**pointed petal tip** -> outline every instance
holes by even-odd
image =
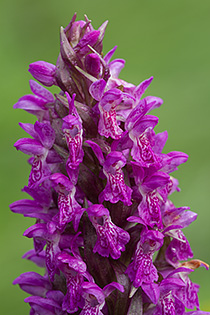
[[[13,109],[17,109],[21,107],[20,106],[19,102],[18,102],[13,105]]]
[[[102,25],[104,25],[105,28],[108,24],[109,22],[109,20],[106,20]]]
[[[102,31],[104,33],[106,28],[109,21],[107,19],[106,21],[102,23],[102,24],[99,28],[98,30]]]

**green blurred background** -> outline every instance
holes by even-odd
[[[36,1],[20,0],[2,0],[1,5],[0,19],[1,45],[1,122],[0,126],[1,144],[1,226],[0,230],[1,242],[1,313],[6,315],[21,314],[28,314],[29,308],[23,301],[26,294],[17,287],[12,285],[12,281],[21,273],[37,269],[29,262],[22,260],[21,256],[32,247],[32,242],[22,236],[23,231],[33,224],[34,220],[10,213],[8,205],[18,199],[24,198],[21,188],[27,184],[29,168],[26,162],[27,157],[13,148],[13,143],[21,137],[26,137],[17,122],[34,122],[34,118],[20,110],[15,110],[11,107],[22,95],[30,93],[28,81],[31,77],[27,70],[29,63],[39,60],[55,63],[59,50],[59,27],[67,25],[75,11],[78,13],[78,19],[83,19],[83,14],[87,14],[96,29],[106,20],[109,20],[104,42],[104,54],[115,45],[119,45],[114,57],[126,59],[126,66],[120,77],[136,85],[153,74],[154,80],[149,89],[149,94],[161,97],[165,100],[161,108],[154,112],[160,119],[156,132],[168,129],[169,137],[165,152],[176,150],[184,151],[190,156],[187,164],[182,165],[174,175],[180,182],[181,192],[174,194],[172,199],[177,206],[189,205],[192,211],[198,212],[198,220],[184,231],[190,242],[195,257],[210,263],[209,243],[210,239],[209,179],[210,175],[209,157],[210,151],[210,129],[209,125],[210,107],[210,8],[210,0],[190,0],[139,0],[119,1],[55,0]],[[190,278],[201,285],[199,296],[202,310],[210,311],[210,272],[200,268]]]

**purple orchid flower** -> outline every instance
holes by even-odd
[[[50,279],[53,281],[55,273],[57,272],[56,255],[61,251],[59,247],[60,235],[55,229],[52,224],[47,226],[46,224],[42,223],[38,223],[26,230],[23,235],[29,238],[33,238],[35,242],[36,246],[35,248],[36,252],[41,252],[46,244],[46,265]],[[38,242],[36,244],[36,239]]]
[[[141,232],[141,238],[137,245],[134,258],[128,267],[126,271],[135,288],[141,287],[143,283],[148,284],[158,280],[158,275],[157,270],[153,264],[152,258],[154,253],[162,246],[164,237],[163,234],[157,231],[148,231],[146,229]]]
[[[78,203],[75,198],[76,189],[75,187],[71,182],[65,175],[57,173],[54,173],[50,178],[55,184],[56,185],[55,189],[57,190],[58,194],[59,219],[58,228],[63,229],[66,225],[68,223],[72,221],[75,231],[77,231],[81,216],[82,216],[84,210]]]
[[[83,134],[83,130],[80,116],[78,114],[76,109],[74,105],[75,94],[73,94],[72,100],[70,97],[68,93],[66,93],[69,105],[69,115],[63,118],[64,123],[63,124],[62,128],[65,135],[66,141],[69,151],[69,156],[67,160],[66,168],[70,178],[73,183],[76,184],[79,170],[79,164],[82,162],[84,154],[82,147],[82,143],[83,139],[82,134]]]
[[[66,277],[67,292],[63,300],[62,307],[63,310],[68,312],[69,313],[73,313],[77,311],[78,307],[82,307],[81,287],[84,281],[84,277],[86,274],[86,269],[87,269],[86,265],[82,260],[70,255],[66,252],[61,252],[57,257],[59,268],[65,275]]]
[[[46,160],[47,160],[48,152],[52,147],[54,143],[55,139],[55,133],[53,129],[49,123],[41,123],[37,121],[34,125],[26,124],[20,124],[22,128],[28,132],[28,133],[34,137],[34,139],[28,138],[23,138],[17,141],[14,145],[17,150],[21,150],[23,153],[28,154],[33,156],[32,167],[31,172],[29,178],[29,187],[31,187],[42,181],[46,178],[48,178],[51,172],[50,168]]]
[[[107,179],[107,183],[105,188],[99,196],[99,202],[101,203],[105,200],[114,203],[118,202],[120,200],[126,205],[130,206],[132,204],[131,199],[132,189],[124,183],[124,177],[122,169],[126,163],[126,159],[122,153],[118,151],[114,151],[109,153],[104,161],[103,154],[101,148],[95,142],[88,140],[85,142],[88,143],[93,150],[103,168],[103,172]]]
[[[123,100],[123,94],[120,90],[115,88],[109,90],[104,93],[104,89],[106,85],[106,81],[102,79],[100,79],[100,80],[93,83],[90,87],[90,92],[92,96],[95,100],[99,101],[98,105],[99,113],[100,111],[100,116],[98,126],[98,130],[100,134],[101,135],[107,137],[105,138],[111,137],[114,139],[119,139],[123,131],[119,126],[117,121],[116,112],[116,108]]]
[[[180,260],[185,260],[193,257],[193,253],[191,249],[190,245],[187,239],[183,233],[180,229],[173,231],[173,239],[170,243],[167,249],[166,254],[166,258],[168,262],[170,262],[171,265],[176,266],[178,265]]]
[[[146,224],[152,227],[156,225],[160,229],[164,226],[162,225],[161,208],[161,197],[158,191],[158,189],[163,187],[167,185],[170,181],[170,177],[166,174],[162,172],[155,172],[150,174],[152,175],[147,176],[148,171],[146,170],[137,163],[136,162],[132,162],[133,171],[136,184],[142,197],[142,201],[140,203],[138,207],[138,212],[141,219],[143,219]]]
[[[89,218],[96,230],[97,236],[97,241],[94,247],[93,252],[97,252],[101,255],[105,257],[111,256],[114,259],[118,259],[121,255],[121,251],[125,251],[125,246],[129,241],[130,237],[128,232],[124,231],[123,229],[116,226],[111,220],[108,209],[104,208],[101,204],[98,205],[94,204],[87,209],[87,211]]]

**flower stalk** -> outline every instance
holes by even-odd
[[[197,215],[186,207],[177,208],[170,200],[170,195],[175,191],[179,191],[178,181],[172,175],[179,165],[186,162],[188,158],[187,154],[177,151],[166,153],[162,152],[167,139],[167,131],[156,134],[154,130],[159,118],[149,113],[164,102],[159,97],[143,96],[154,77],[147,79],[136,86],[119,78],[119,74],[126,62],[122,59],[112,59],[116,46],[104,56],[102,52],[104,35],[107,21],[95,30],[86,15],[84,21],[76,21],[76,13],[67,27],[60,30],[60,53],[55,66],[42,60],[30,64],[29,71],[38,82],[30,79],[31,94],[21,97],[14,107],[23,109],[38,118],[35,124],[20,123],[20,127],[30,136],[19,140],[14,144],[15,148],[30,156],[29,161],[31,168],[28,183],[22,190],[33,198],[16,201],[10,205],[12,211],[35,219],[35,223],[24,232],[24,236],[33,239],[34,247],[22,257],[30,260],[45,270],[43,276],[33,272],[28,272],[21,275],[13,282],[30,295],[24,300],[31,306],[30,315],[105,314],[185,315],[210,314],[200,310],[198,298],[199,286],[190,280],[189,274],[202,265],[208,270],[208,265],[200,260],[192,260],[193,252],[182,230],[196,219]],[[60,88],[60,93],[54,95],[42,85],[48,87],[55,85]],[[186,313],[185,308],[192,310]]]

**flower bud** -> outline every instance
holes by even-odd
[[[56,66],[50,63],[42,61],[38,61],[29,65],[29,69],[28,70],[36,80],[37,80],[41,83],[46,86],[49,86],[56,85],[55,75],[56,67]]]
[[[98,55],[94,53],[92,53],[87,55],[86,54],[85,61],[85,65],[87,72],[93,76],[98,78],[99,75],[101,70],[101,64],[100,59]]]

